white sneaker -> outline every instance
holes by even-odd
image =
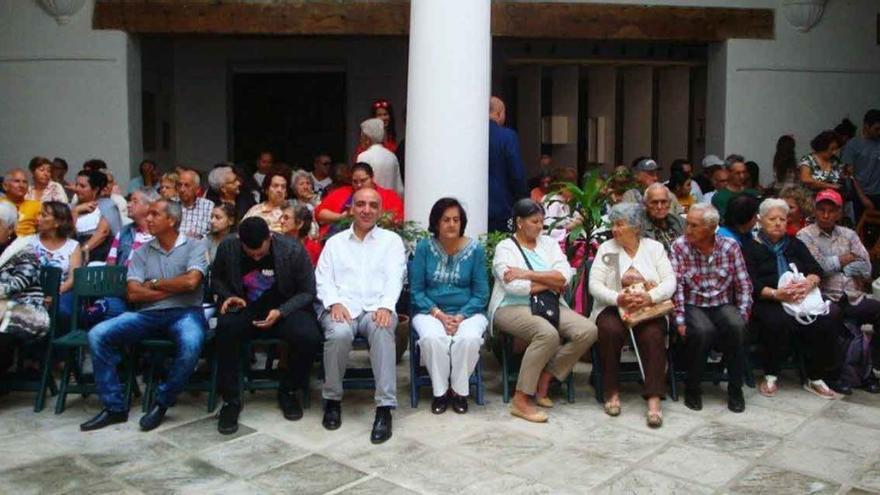
[[[827,386],[823,380],[809,380],[804,385],[804,389],[824,399],[833,400],[841,399],[843,396],[835,392]]]

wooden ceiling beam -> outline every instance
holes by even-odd
[[[120,30],[138,34],[286,35],[403,36],[409,32],[409,2],[404,0],[372,1],[318,1],[296,0],[273,2],[222,0],[97,0],[93,22],[94,28]],[[753,9],[541,2],[514,3],[495,0],[492,6],[492,34],[498,37],[539,39],[597,39],[687,42],[712,42],[735,38],[772,39],[774,35],[774,13],[772,9]]]

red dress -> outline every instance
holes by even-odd
[[[321,211],[328,210],[335,213],[341,213],[351,206],[351,201],[354,191],[353,186],[347,185],[334,190],[328,194],[316,208],[314,214],[315,219],[318,219]],[[374,186],[374,188],[379,194],[381,198],[383,211],[391,212],[395,221],[403,221],[404,215],[404,209],[403,200],[392,190]],[[324,239],[332,224],[333,223],[319,223],[321,224],[319,232],[321,239]]]

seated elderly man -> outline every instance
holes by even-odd
[[[657,182],[650,185],[645,191],[644,199],[645,213],[641,226],[644,237],[660,242],[668,253],[673,242],[684,233],[684,219],[680,216],[670,212],[670,207],[673,197],[667,187]]]
[[[185,169],[180,173],[176,188],[182,209],[182,219],[180,225],[180,232],[189,237],[196,239],[201,239],[210,232],[210,217],[214,205],[212,201],[199,196],[200,177],[197,171]]]
[[[637,184],[637,188],[630,189],[624,194],[622,202],[642,203],[644,199],[644,191],[653,184],[659,183],[659,165],[655,160],[646,157],[638,160],[633,167],[633,176]],[[670,194],[670,202],[669,209],[674,215],[679,215],[685,213],[683,209],[675,197],[676,196]]]
[[[353,222],[350,228],[330,238],[322,251],[316,270],[317,294],[321,304],[320,320],[325,332],[324,357],[325,379],[322,395],[326,402],[322,426],[329,430],[335,430],[341,426],[341,401],[343,394],[342,381],[355,334],[365,335],[369,342],[370,359],[376,384],[375,399],[377,406],[371,437],[372,443],[382,443],[391,437],[392,431],[391,409],[397,406],[396,381],[395,329],[397,324],[396,304],[402,289],[406,258],[403,242],[398,235],[376,225],[382,208],[381,195],[373,188],[361,188],[354,193],[351,206]]]
[[[698,204],[692,206],[687,216],[685,235],[673,243],[670,257],[678,283],[674,298],[674,322],[684,343],[687,374],[684,405],[694,410],[702,409],[700,382],[709,352],[713,348],[724,352],[728,375],[728,408],[734,412],[744,412],[745,404],[742,392],[742,362],[739,353],[752,304],[752,285],[740,247],[734,240],[714,235],[720,219],[717,210],[710,205]]]
[[[818,192],[815,202],[815,222],[799,231],[797,237],[805,244],[824,272],[820,287],[824,297],[836,303],[832,308],[832,314],[841,312],[844,318],[856,320],[859,324],[872,324],[875,330],[875,336],[871,341],[873,372],[863,383],[850,385],[861,385],[870,393],[880,393],[880,338],[877,333],[880,329],[880,302],[868,296],[865,291],[870,284],[871,274],[870,255],[854,230],[837,225],[841,218],[844,201],[838,192],[830,189]]]
[[[165,380],[159,387],[155,405],[140,421],[141,430],[148,431],[160,426],[169,407],[174,405],[177,394],[183,390],[198,361],[208,326],[202,309],[204,276],[207,270],[205,244],[178,232],[181,219],[181,207],[179,203],[161,199],[150,206],[147,218],[148,229],[156,238],[135,251],[128,268],[128,299],[130,304],[139,306],[137,311],[126,312],[92,328],[88,334],[96,384],[104,409],[92,419],[80,425],[82,431],[96,430],[112,424],[126,422],[128,418],[128,404],[125,400],[124,388],[118,378],[117,367],[121,360],[121,348],[151,338],[169,339],[175,342],[176,353]]]
[[[5,198],[0,198],[0,201],[12,204],[16,209],[18,213],[18,218],[15,229],[15,234],[20,237],[36,233],[37,219],[41,209],[41,201],[29,200],[25,199],[29,188],[27,175],[24,170],[17,168],[10,171],[4,176],[3,185],[3,189],[5,193]]]
[[[242,190],[241,185],[241,181],[232,166],[224,164],[217,164],[211,171],[208,176],[209,190],[204,198],[218,206],[222,204],[228,204],[234,207],[236,213],[235,218],[236,222],[240,221],[249,210],[256,204],[253,195]]]

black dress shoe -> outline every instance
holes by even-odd
[[[728,409],[735,413],[742,413],[745,409],[745,402],[743,394],[741,389],[734,389],[728,391]]]
[[[702,410],[702,398],[700,392],[690,392],[686,391],[684,401],[685,406],[693,410],[698,411]]]
[[[294,392],[285,390],[279,390],[278,397],[278,401],[284,417],[288,420],[293,421],[300,420],[303,416],[303,410]]]
[[[326,400],[322,424],[326,430],[337,430],[341,425],[341,402],[333,400]]]
[[[872,376],[867,379],[863,385],[863,389],[868,392],[874,394],[880,393],[880,380]]]
[[[468,404],[467,397],[455,395],[452,400],[452,407],[453,411],[459,414],[464,414],[468,412]]]
[[[840,394],[845,395],[852,395],[853,389],[850,385],[842,380],[832,380],[826,381],[826,384],[834,391]]]
[[[448,403],[448,399],[446,395],[438,397],[434,397],[432,402],[431,409],[432,413],[436,414],[440,414],[444,413],[447,409]]]
[[[238,431],[238,419],[241,409],[240,402],[235,401],[224,403],[219,413],[218,426],[218,433],[226,435],[233,434]]]
[[[139,424],[142,431],[150,431],[158,427],[162,422],[167,411],[167,408],[156,403],[148,413],[141,417]]]
[[[380,406],[382,407],[377,407],[373,426],[370,439],[373,444],[381,444],[388,440],[392,435],[392,421],[391,408],[387,406]]]
[[[81,424],[79,429],[82,431],[91,431],[103,428],[112,424],[123,423],[128,420],[128,412],[115,412],[104,409],[94,417],[88,421]]]

